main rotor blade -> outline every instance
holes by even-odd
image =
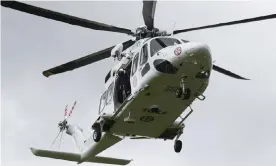
[[[27,13],[58,21],[59,21],[70,24],[79,26],[96,30],[100,30],[107,31],[122,33],[129,34],[129,35],[134,33],[130,31],[132,30],[117,27],[97,22],[84,19],[69,15],[57,12],[42,8],[23,3],[15,1],[1,1],[1,5],[5,7],[21,11]]]
[[[74,70],[75,69],[101,60],[107,58],[111,56],[111,50],[116,46],[113,46],[97,52],[75,60],[69,62],[56,67],[50,69],[42,72],[45,77],[49,77],[49,76],[61,73],[68,71]],[[135,43],[135,41],[129,40],[123,43],[123,50],[127,49],[129,47],[133,44]]]
[[[152,0],[150,1],[144,0],[143,3],[143,8],[142,15],[143,13],[144,22],[147,27],[148,30],[152,30],[154,27],[154,18],[156,6],[156,0]]]
[[[239,24],[253,22],[276,18],[276,14],[273,14],[269,15],[263,16],[251,18],[240,20],[228,22],[215,24],[211,25],[204,26],[192,28],[180,30],[176,30],[172,33],[175,34],[186,32],[198,30],[212,28],[224,26]]]
[[[245,78],[233,73],[218,66],[214,65],[213,66],[213,70],[217,71],[218,72],[226,75],[237,79],[248,80],[250,79]]]

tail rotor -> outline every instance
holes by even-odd
[[[67,129],[69,125],[68,123],[68,119],[72,114],[73,110],[74,110],[76,105],[76,101],[75,101],[69,113],[68,110],[68,105],[66,105],[64,112],[64,120],[59,122],[58,125],[59,129],[59,133],[58,134],[55,138],[50,147],[51,149],[53,145],[58,138],[60,136],[61,136],[60,138],[59,145],[58,147],[60,148],[61,143],[64,130],[68,130]]]

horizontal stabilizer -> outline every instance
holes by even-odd
[[[85,150],[84,151],[81,155],[80,163],[79,161],[78,164],[79,164],[88,160],[91,159],[91,156],[96,156],[100,153],[122,140],[123,139],[119,137],[111,134],[109,133],[104,133],[104,134],[101,139],[100,142],[94,143],[96,144],[91,145]]]
[[[96,156],[91,158],[87,161],[84,162],[88,162],[101,163],[108,164],[122,165],[126,165],[129,164],[132,160],[119,159],[107,157]]]
[[[32,153],[36,156],[44,157],[48,158],[59,159],[63,160],[79,162],[81,158],[80,154],[65,152],[51,151],[47,150],[43,150],[31,148]],[[86,162],[90,162],[106,164],[122,165],[126,165],[130,163],[131,161],[132,160],[119,159],[107,157],[94,156],[85,161]]]

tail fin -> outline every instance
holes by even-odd
[[[67,127],[66,133],[74,138],[74,142],[75,142],[77,149],[78,147],[79,152],[81,152],[83,150],[85,142],[86,141],[83,134],[83,130],[80,126],[76,125],[68,125],[68,129]]]
[[[64,152],[51,151],[47,150],[43,150],[31,148],[32,153],[36,156],[51,158],[55,159],[59,159],[63,160],[79,162],[81,158],[81,156],[80,154]],[[89,162],[107,164],[124,165],[130,164],[131,160],[119,159],[106,157],[94,156],[85,161],[85,162]]]

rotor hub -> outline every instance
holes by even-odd
[[[167,36],[170,35],[166,32],[168,31],[161,31],[157,28],[154,28],[151,30],[148,29],[147,26],[144,26],[137,28],[135,34],[133,35],[137,38],[135,39],[138,40],[145,38],[152,37],[163,36]]]

